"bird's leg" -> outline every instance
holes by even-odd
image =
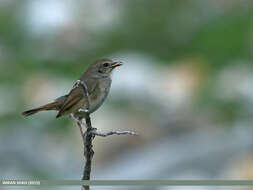
[[[84,119],[82,118],[87,118],[89,115],[90,114],[88,109],[78,109],[78,111],[74,114],[74,118],[77,118],[77,120]]]
[[[79,108],[78,113],[82,115],[86,115],[90,114],[88,109],[80,109]]]
[[[79,109],[74,115],[73,117],[77,119],[76,120],[77,122],[81,122],[82,125],[83,123],[83,118],[87,119],[88,117],[89,119],[89,110],[87,109]],[[87,128],[87,127],[85,124],[86,128]]]

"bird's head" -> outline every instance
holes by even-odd
[[[110,76],[111,72],[117,67],[122,65],[123,64],[119,61],[117,61],[115,62],[109,59],[101,59],[96,61],[92,64],[91,64],[88,70],[92,70],[90,71],[94,72],[99,75],[108,76],[106,75]]]

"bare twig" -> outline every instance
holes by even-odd
[[[97,129],[92,127],[91,122],[89,110],[89,95],[87,89],[87,87],[83,81],[78,80],[74,86],[73,89],[79,87],[81,84],[81,86],[83,90],[83,95],[86,101],[87,108],[85,110],[81,109],[77,111],[79,112],[74,115],[76,116],[71,116],[76,120],[78,127],[79,127],[83,142],[84,150],[84,156],[86,161],[85,164],[83,172],[82,180],[90,180],[90,178],[92,159],[94,154],[92,142],[95,137],[96,136],[100,136],[105,137],[116,134],[117,135],[123,135],[127,134],[132,135],[136,135],[136,133],[135,132],[127,131],[112,131],[105,133],[98,132]],[[83,124],[82,119],[85,118],[86,126],[86,130],[87,131],[83,132]],[[83,185],[81,189],[84,190],[90,190],[90,189],[89,185]]]
[[[84,110],[80,109],[76,115],[73,117],[77,117],[77,123],[78,127],[79,127],[83,142],[84,150],[85,164],[83,172],[82,180],[90,180],[91,167],[92,159],[94,154],[92,142],[95,136],[91,133],[89,132],[93,130],[89,114],[89,96],[86,84],[83,81],[79,80],[78,80],[73,87],[73,89],[77,88],[80,86],[81,86],[83,90],[83,94],[84,98],[86,101],[86,109]],[[83,127],[82,118],[85,118],[86,126],[86,130],[84,133],[82,128]],[[81,189],[84,190],[90,190],[90,188],[91,187],[83,185]]]
[[[94,138],[96,136],[89,132],[93,130],[93,129],[91,125],[91,121],[89,115],[86,119],[85,117],[87,127],[86,132],[82,135],[83,137],[84,152],[84,156],[86,160],[83,172],[82,180],[90,180],[90,176],[91,170],[92,159],[94,154],[93,148],[92,141]],[[91,189],[90,188],[89,186],[82,186],[82,189],[87,190]]]
[[[125,134],[132,135],[137,135],[136,132],[130,131],[118,131],[120,130],[115,131],[111,131],[104,133],[98,132],[96,129],[90,132],[96,136],[106,137],[112,135],[127,135]]]

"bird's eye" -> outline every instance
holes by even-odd
[[[103,65],[104,67],[108,67],[109,65],[109,63],[104,63]]]

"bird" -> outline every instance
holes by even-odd
[[[22,112],[22,115],[26,117],[37,113],[43,111],[54,110],[58,111],[56,118],[63,116],[70,115],[70,116],[79,117],[80,110],[84,110],[90,114],[96,111],[104,102],[109,93],[112,81],[112,71],[117,67],[122,65],[122,61],[117,61],[115,62],[110,59],[99,59],[91,64],[79,79],[77,83],[75,83],[69,93],[65,95],[58,98],[52,102],[33,109]],[[84,94],[86,89],[87,93],[88,101]]]

